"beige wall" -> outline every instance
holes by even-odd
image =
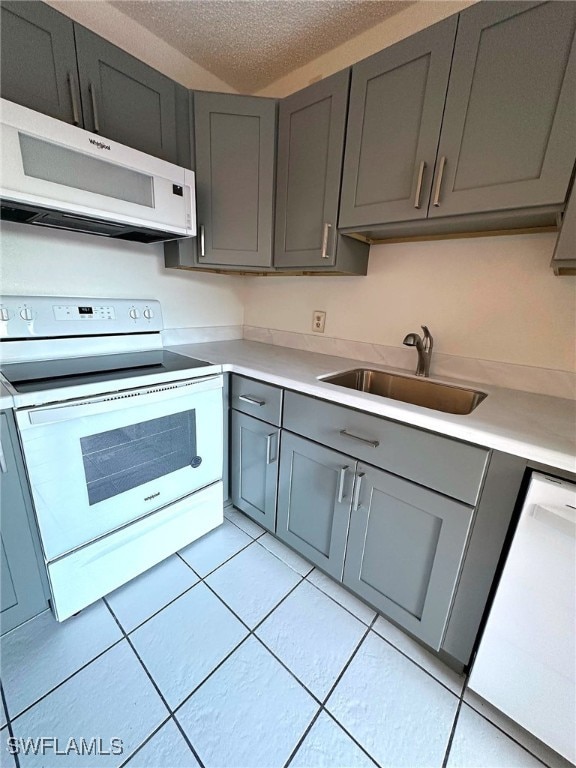
[[[478,0],[424,0],[413,5],[303,66],[258,91],[257,95],[281,98],[302,88],[314,81],[326,77],[423,29],[473,4]]]
[[[100,0],[46,0],[47,4],[151,66],[177,82],[191,89],[210,90],[221,92],[236,92],[232,87],[188,58],[113,6]]]
[[[399,347],[406,333],[420,330],[420,325],[428,324],[435,338],[437,351],[453,355],[563,370],[575,370],[576,278],[556,278],[549,266],[555,240],[554,233],[383,245],[371,247],[368,276],[363,278],[249,278],[243,291],[246,325],[305,333],[311,333],[312,310],[327,311],[325,336]]]
[[[7,294],[71,295],[97,297],[159,299],[162,304],[165,328],[243,325],[243,308],[238,279],[219,275],[203,275],[164,268],[162,245],[147,245],[109,240],[105,238],[3,222],[1,240],[0,289]]]

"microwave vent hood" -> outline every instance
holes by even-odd
[[[0,219],[145,243],[161,242],[194,236],[196,232],[195,199],[195,180],[193,172],[2,99],[0,105],[1,176],[0,181]]]

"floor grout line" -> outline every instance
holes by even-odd
[[[8,711],[7,702],[3,686],[0,682],[0,695],[6,717],[6,727],[10,738],[14,738],[14,733],[13,731],[11,718]],[[18,753],[13,755],[16,768],[20,768],[20,762]]]
[[[463,703],[461,699],[458,702],[458,703],[449,736],[443,760],[442,764],[442,768],[446,768],[448,762],[449,756],[451,750],[454,737],[456,730],[461,708]]]
[[[120,622],[106,600],[103,601],[119,627],[123,635],[142,667],[169,713],[169,718],[174,716],[174,712],[168,703],[150,672],[130,639],[126,634]],[[183,729],[178,721],[174,718],[175,723],[201,768],[205,768],[203,763]]]
[[[142,743],[120,764],[119,768],[124,768],[130,761],[134,757],[147,745],[150,741],[171,719],[170,713],[167,718],[160,723]]]
[[[31,704],[26,706],[25,708],[18,712],[18,714],[10,718],[11,721],[15,721],[55,691],[61,687],[79,673],[88,667],[95,661],[100,658],[110,650],[120,644],[124,640],[123,636],[100,652],[69,675],[65,679],[58,683],[43,694]]]
[[[375,613],[375,616],[368,622],[362,619],[331,595],[323,590],[323,589],[308,578],[315,570],[319,570],[322,574],[327,576],[328,578],[332,578],[319,569],[317,566],[314,566],[310,572],[305,577],[308,582],[323,594],[345,610],[351,615],[366,626],[369,626],[379,615],[376,610],[364,603],[369,609]],[[340,587],[341,585],[335,581],[335,584]],[[352,598],[355,596],[350,593]]]

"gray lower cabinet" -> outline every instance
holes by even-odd
[[[436,650],[440,649],[462,561],[474,509],[366,464],[358,464],[343,580],[344,584],[361,596],[387,616]]]
[[[2,97],[55,118],[82,126],[82,117],[77,72],[73,21],[43,3],[33,2],[2,2],[0,9],[1,48],[0,91]]]
[[[194,112],[196,155],[196,184],[198,225],[196,266],[261,267],[272,267],[273,208],[275,171],[276,123],[277,102],[271,99],[216,93],[196,92],[194,98]]]
[[[85,127],[91,131],[157,157],[174,163],[178,161],[176,118],[176,92],[174,82],[142,62],[81,26],[75,25],[80,85]]]
[[[342,228],[394,221],[413,220],[426,217],[447,88],[458,17],[453,16],[372,56],[353,66],[339,224]]]
[[[275,531],[279,444],[280,429],[246,414],[232,410],[231,416],[231,495],[233,504],[269,531]]]
[[[367,272],[368,250],[366,245],[339,235],[337,231],[338,206],[344,147],[350,73],[347,69],[308,87],[280,101],[279,107],[274,266],[283,269],[313,269],[363,274]]]
[[[336,579],[342,580],[346,544],[350,519],[351,502],[356,460],[285,431],[282,436],[276,533],[280,538]]]
[[[27,489],[12,413],[3,411],[0,415],[0,541],[0,633],[3,634],[46,609],[48,604],[44,589],[32,526],[31,504]]]
[[[576,2],[483,2],[466,9],[460,16],[449,86],[440,139],[434,185],[436,190],[428,216],[435,217],[551,205],[563,207],[576,155],[576,127],[574,107],[576,88]]]

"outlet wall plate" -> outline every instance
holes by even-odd
[[[326,315],[325,311],[314,310],[313,312],[312,331],[318,333],[324,333],[325,327]]]

